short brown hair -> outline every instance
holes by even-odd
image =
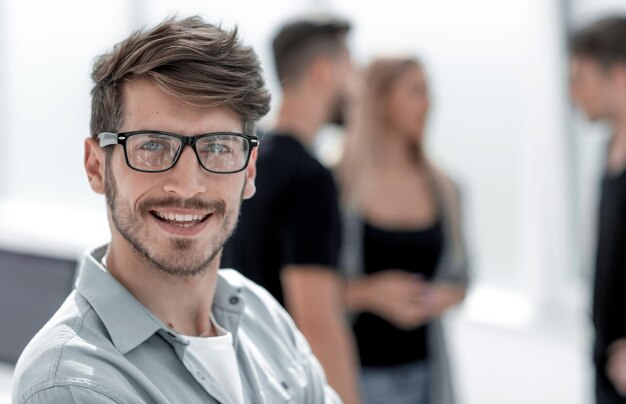
[[[615,63],[626,63],[626,17],[620,16],[614,16],[601,19],[590,25],[576,32],[571,38],[570,49],[573,56],[586,56],[592,58],[603,66],[608,67]]]
[[[325,15],[318,15],[296,19],[282,26],[274,38],[272,44],[275,66],[279,81],[282,87],[291,82],[297,81],[306,70],[314,59],[320,56],[337,56],[345,47],[345,37],[350,28],[350,23],[342,19]]]
[[[103,131],[115,132],[122,126],[123,104],[122,87],[125,82],[139,78],[149,78],[166,93],[192,106],[205,107],[227,107],[240,116],[244,133],[254,134],[255,123],[269,111],[270,96],[265,86],[259,59],[251,47],[243,45],[238,38],[237,29],[229,31],[205,22],[198,15],[184,19],[170,18],[150,29],[136,31],[126,39],[114,46],[111,52],[99,56],[95,61],[92,74],[94,85],[92,92],[91,134],[93,138]]]

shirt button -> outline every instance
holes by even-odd
[[[282,387],[286,390],[290,389],[289,388],[288,384],[286,382],[282,381],[281,384]]]
[[[205,375],[202,373],[198,371],[197,373],[196,371],[197,377],[201,380],[205,380]]]
[[[230,304],[235,305],[237,305],[239,302],[239,298],[236,296],[231,296],[229,300]]]

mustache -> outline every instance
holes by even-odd
[[[159,208],[172,208],[213,211],[215,214],[222,215],[226,213],[226,206],[224,202],[220,200],[207,201],[200,198],[183,199],[172,197],[165,197],[163,198],[150,198],[139,203],[138,208],[140,212],[148,213],[151,210]]]

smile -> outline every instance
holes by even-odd
[[[160,221],[168,224],[183,228],[189,228],[198,224],[205,221],[212,213],[204,214],[205,215],[197,214],[188,214],[172,213],[157,211],[150,211],[151,214]]]

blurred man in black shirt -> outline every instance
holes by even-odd
[[[594,359],[596,370],[596,399],[598,404],[626,403],[626,165],[626,17],[612,17],[603,19],[577,32],[571,41],[571,90],[574,103],[592,120],[606,120],[612,125],[612,135],[608,150],[604,177],[602,182],[598,229],[598,237],[593,304],[593,320],[595,331]]]
[[[354,344],[343,317],[341,299],[343,284],[336,270],[340,245],[340,225],[336,187],[331,173],[314,158],[308,150],[321,126],[339,117],[351,71],[350,55],[345,40],[350,27],[346,21],[327,17],[297,19],[281,28],[272,43],[277,73],[282,89],[282,99],[274,129],[261,139],[257,163],[256,196],[243,203],[238,229],[225,247],[222,260],[224,265],[239,269],[249,277],[265,287],[286,307],[307,339],[324,368],[329,382],[346,403],[358,402]]]

